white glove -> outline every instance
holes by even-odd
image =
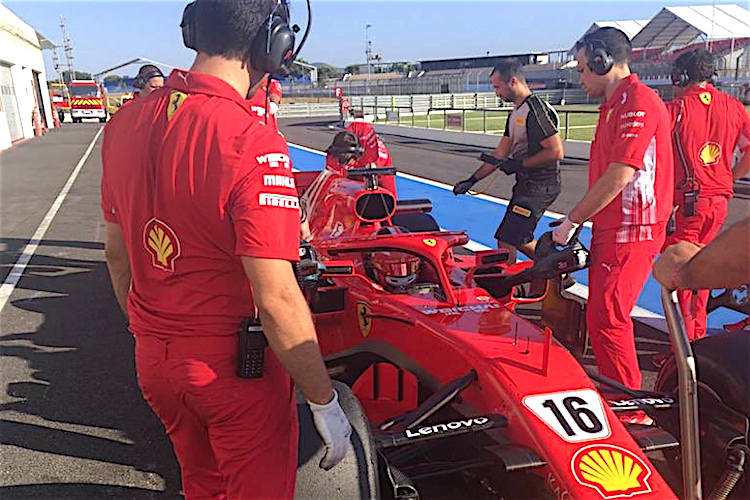
[[[340,462],[345,457],[352,430],[351,426],[338,401],[338,394],[334,389],[334,397],[328,404],[324,405],[316,404],[308,400],[313,416],[315,426],[322,439],[326,449],[326,453],[319,466],[327,471]]]
[[[580,225],[572,222],[566,216],[561,223],[557,226],[553,233],[552,238],[554,242],[560,245],[567,245],[570,240],[573,236],[575,232]]]
[[[269,112],[271,115],[275,115],[278,112],[279,106],[276,102],[271,101],[269,104]]]

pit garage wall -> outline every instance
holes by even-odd
[[[10,67],[20,119],[23,139],[34,138],[34,130],[32,120],[32,111],[36,104],[33,83],[34,72],[39,72],[38,77],[47,128],[53,128],[52,111],[47,84],[47,80],[42,53],[36,31],[11,12],[8,8],[0,4],[0,63]],[[10,134],[4,108],[0,113],[0,150],[5,149],[11,145]]]

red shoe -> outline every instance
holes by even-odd
[[[738,330],[745,330],[750,331],[750,315],[744,319],[736,323],[732,324],[727,324],[723,326],[724,329],[733,331]]]
[[[654,420],[645,412],[641,410],[635,410],[633,411],[618,412],[617,416],[621,423],[627,425],[632,424],[649,426],[654,425]]]

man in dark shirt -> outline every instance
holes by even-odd
[[[489,175],[497,167],[507,174],[516,176],[512,198],[502,222],[495,233],[499,248],[506,248],[510,251],[509,262],[515,263],[518,250],[533,259],[535,246],[534,231],[540,218],[560,193],[561,187],[559,172],[559,161],[564,157],[564,147],[558,131],[559,118],[553,108],[531,92],[524,78],[521,67],[515,59],[504,59],[494,69],[490,78],[497,95],[514,103],[515,107],[507,122],[504,134],[493,155],[503,161],[499,167],[489,163],[483,164],[471,177],[456,184],[453,190],[456,195],[466,193],[478,181]]]

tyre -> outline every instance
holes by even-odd
[[[419,212],[421,213],[395,214],[391,219],[394,226],[400,226],[405,228],[412,232],[426,232],[439,231],[440,229],[434,218],[429,213]]]
[[[295,500],[375,500],[380,498],[380,490],[377,455],[367,419],[359,402],[349,387],[339,381],[333,381],[334,386],[339,396],[339,402],[351,423],[353,430],[350,447],[344,460],[329,471],[325,471],[318,466],[325,452],[321,439],[314,426],[312,414],[304,398],[298,391],[297,396],[299,427],[299,440],[298,471],[295,492]]]
[[[699,397],[702,467],[704,496],[708,496],[723,471],[725,463],[725,444],[721,438],[721,433],[711,427],[709,420],[717,417],[714,413],[720,413],[720,406],[713,402],[717,396],[721,403],[740,416],[750,419],[750,371],[746,362],[750,357],[750,336],[746,330],[716,334],[693,343],[693,353],[696,359],[699,388]],[[658,376],[655,389],[662,392],[677,392],[677,371],[673,357],[664,366]],[[738,500],[750,498],[750,479],[746,470],[745,476],[734,489],[730,499]],[[676,415],[658,422],[675,435],[679,436],[679,420]],[[675,473],[680,474],[679,450],[674,455],[675,460],[667,460],[676,468]]]

